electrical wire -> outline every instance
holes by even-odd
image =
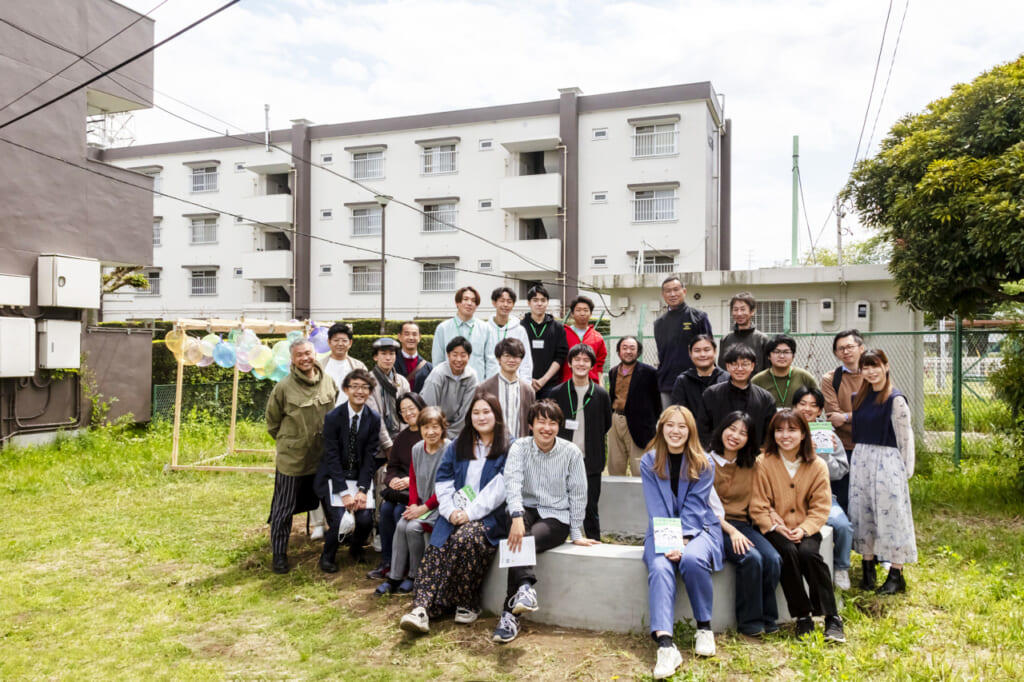
[[[876,128],[884,103],[892,74],[894,65],[896,58],[902,32],[909,5],[910,0],[906,0],[903,13],[900,22],[894,46],[884,87],[879,102],[875,117],[865,150],[865,154],[870,150]]]
[[[852,165],[856,165],[859,156],[861,145],[870,111],[873,95],[877,82],[877,78],[881,60],[893,4],[893,0],[889,0],[889,2],[882,35],[874,70],[873,78],[859,136],[857,145]]]
[[[802,175],[798,165],[797,172],[798,185],[805,223],[810,241],[810,259],[815,261],[815,245],[810,226],[806,205],[802,183]],[[832,217],[830,213],[828,217]]]

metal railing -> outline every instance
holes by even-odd
[[[190,243],[194,244],[213,243],[217,241],[217,221],[214,219],[200,219],[191,221],[190,232]]]
[[[378,270],[355,272],[351,273],[351,291],[354,293],[369,293],[380,292],[381,280],[381,272]]]
[[[425,270],[421,273],[422,277],[421,291],[426,292],[435,292],[454,291],[456,287],[456,271],[453,269],[441,269],[439,270]]]
[[[211,171],[194,171],[191,175],[191,193],[216,191],[218,187],[218,174],[216,170]]]
[[[643,274],[664,274],[678,272],[678,264],[674,262],[669,263],[645,263],[641,265],[640,272]]]
[[[633,152],[634,158],[677,154],[677,145],[678,131],[660,131],[652,132],[635,133],[633,137],[634,141]]]
[[[677,197],[654,197],[633,199],[633,222],[650,222],[676,220],[676,207]]]
[[[353,215],[351,219],[352,223],[352,236],[366,236],[379,235],[381,231],[381,212],[378,210],[362,215]]]
[[[136,295],[147,295],[156,296],[160,295],[160,277],[149,277],[148,279],[149,289],[136,289]]]
[[[424,211],[422,231],[427,233],[440,232],[452,232],[457,229],[448,225],[457,225],[458,211],[455,207],[447,207],[436,209],[428,209]]]
[[[457,150],[431,150],[422,152],[421,156],[422,160],[421,170],[421,174],[426,175],[446,174],[457,172]]]
[[[199,275],[193,274],[190,279],[190,291],[191,295],[216,295],[217,291],[216,282],[217,284],[217,278],[215,274],[211,275],[207,274],[203,275]]]
[[[357,158],[352,160],[353,177],[356,179],[378,179],[384,177],[384,161],[383,157],[374,157],[361,159]]]

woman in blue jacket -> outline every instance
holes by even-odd
[[[723,541],[720,522],[711,505],[713,490],[714,466],[701,447],[693,414],[685,408],[673,405],[664,410],[658,421],[656,433],[641,461],[641,476],[649,523],[644,543],[644,559],[649,571],[649,604],[652,636],[660,645],[653,678],[662,679],[671,676],[683,660],[672,641],[676,587],[676,570],[682,576],[697,625],[695,653],[702,656],[714,656],[715,644],[710,624],[712,609],[712,572],[721,570]],[[655,553],[654,518],[679,518],[681,523],[683,548],[661,554]]]

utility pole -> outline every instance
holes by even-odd
[[[837,241],[837,264],[841,269],[843,266],[842,235],[842,228],[841,221],[843,216],[842,209],[842,200],[837,196],[836,201],[836,207]]]

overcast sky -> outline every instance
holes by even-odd
[[[155,88],[251,132],[263,129],[263,103],[270,104],[271,127],[284,128],[294,117],[329,123],[555,98],[559,87],[578,86],[588,94],[708,80],[725,96],[725,113],[733,122],[733,268],[767,266],[790,257],[792,135],[800,134],[801,166],[810,230],[817,238],[835,195],[851,170],[890,0],[827,1],[759,0],[655,2],[394,0],[390,2],[337,2],[329,0],[245,0],[157,51]],[[914,0],[909,6],[884,102],[878,110],[906,0],[894,0],[863,148],[878,115],[870,152],[900,115],[921,110],[931,101],[947,94],[952,86],[1020,55],[1024,8],[1022,0]],[[138,144],[210,135],[155,109],[135,114],[133,125]],[[153,12],[158,40],[224,3],[220,0],[170,0]],[[160,105],[221,130],[227,127],[158,94]],[[835,247],[835,220],[831,218],[818,244]],[[140,12],[150,11],[160,0],[120,0]],[[806,251],[812,237],[801,215],[800,252]]]

